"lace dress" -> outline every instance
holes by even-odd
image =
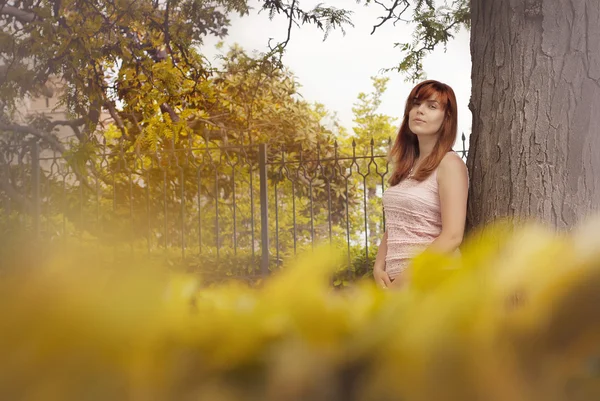
[[[383,195],[383,204],[386,222],[387,240],[386,271],[391,279],[395,278],[409,265],[411,258],[423,250],[440,235],[442,227],[436,168],[424,181],[420,182],[408,177],[396,185],[387,189]]]

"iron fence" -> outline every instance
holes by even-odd
[[[388,143],[378,144],[372,140],[367,144],[352,142],[270,148],[265,144],[241,146],[190,146],[153,152],[144,152],[119,146],[88,147],[80,146],[61,154],[42,147],[36,140],[19,147],[3,147],[0,162],[0,206],[4,216],[5,234],[16,226],[36,237],[86,241],[104,241],[151,253],[163,250],[176,251],[182,259],[219,263],[227,259],[245,271],[259,271],[264,274],[298,252],[324,241],[342,248],[347,255],[347,268],[351,270],[357,257],[367,266],[372,263],[377,244],[385,224],[380,198],[386,188],[389,169],[387,158]],[[458,153],[466,159],[465,135]]]

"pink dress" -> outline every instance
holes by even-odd
[[[408,177],[396,185],[387,189],[383,195],[383,203],[387,235],[386,271],[391,279],[395,278],[409,265],[411,258],[423,250],[440,235],[442,227],[440,205],[437,180],[437,168],[424,181],[420,182]]]

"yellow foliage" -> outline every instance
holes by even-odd
[[[358,282],[344,290],[334,290],[329,279],[340,262],[339,255],[325,247],[306,254],[253,289],[235,282],[205,288],[197,276],[167,271],[144,260],[124,259],[106,267],[84,249],[58,252],[38,269],[6,274],[0,283],[0,400],[192,400],[231,401],[244,400],[402,400],[407,401],[446,400],[532,401],[537,400],[598,400],[600,395],[600,250],[596,233],[600,225],[599,220],[567,235],[531,224],[510,231],[505,223],[489,228],[465,245],[461,258],[424,254],[413,261],[410,289],[397,292],[379,289],[369,281]]]

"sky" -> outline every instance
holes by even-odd
[[[415,83],[405,81],[405,76],[395,72],[382,73],[381,69],[397,65],[402,59],[402,52],[394,47],[394,43],[411,41],[412,27],[402,22],[393,25],[390,20],[371,35],[372,27],[378,22],[377,18],[384,15],[384,10],[375,4],[365,7],[352,0],[321,0],[325,5],[353,10],[352,21],[355,27],[347,26],[345,36],[338,30],[332,31],[324,42],[322,32],[313,26],[307,25],[293,28],[283,61],[294,74],[301,85],[300,92],[306,101],[323,103],[327,109],[336,113],[341,124],[350,130],[353,124],[352,108],[360,92],[370,93],[372,89],[371,76],[388,76],[390,80],[379,111],[396,118],[399,125],[406,98]],[[471,114],[468,108],[471,86],[470,80],[471,64],[468,33],[463,28],[448,45],[435,51],[424,60],[424,68],[427,78],[442,81],[454,89],[459,106],[459,138],[462,131],[468,137],[471,126]],[[287,21],[284,15],[275,16],[273,20],[269,20],[267,13],[258,13],[259,1],[249,0],[254,9],[247,17],[232,16],[228,37],[224,38],[225,48],[235,43],[241,46],[247,51],[267,51],[268,38],[273,38],[274,43],[284,40],[287,32]],[[220,39],[211,38],[206,41],[202,52],[216,63],[215,55],[220,52],[214,47]],[[320,1],[304,0],[299,5],[304,9],[313,8]]]

